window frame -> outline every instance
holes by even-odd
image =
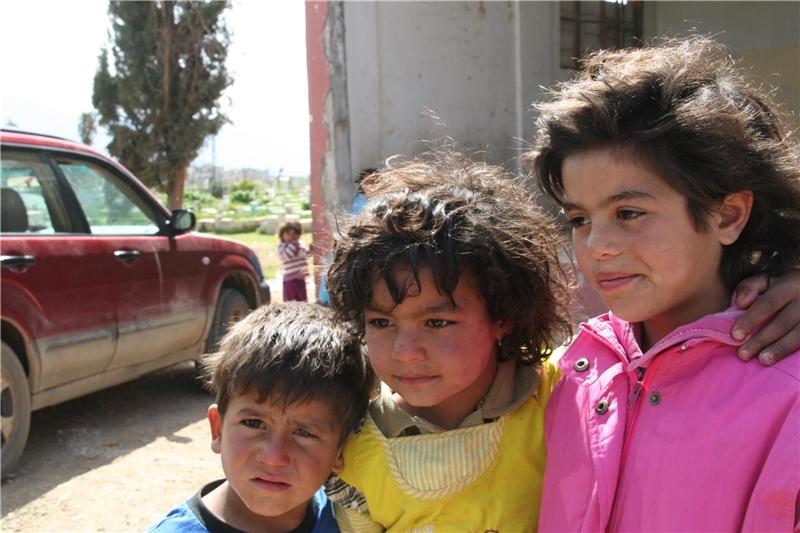
[[[165,213],[163,207],[155,202],[142,190],[142,186],[131,179],[112,164],[104,159],[77,151],[45,149],[43,151],[47,156],[51,166],[67,189],[71,204],[77,208],[72,211],[80,217],[80,233],[99,236],[128,236],[137,237],[148,236],[135,233],[110,235],[99,233],[92,233],[90,225],[83,207],[60,166],[59,159],[66,159],[84,162],[97,166],[108,172],[132,193],[137,198],[134,202],[138,206],[145,205],[157,218],[156,223],[159,229],[157,233],[149,236],[169,236],[169,218]]]
[[[154,206],[150,198],[141,193],[139,185],[135,184],[111,165],[103,164],[102,160],[89,157],[78,157],[72,154],[52,152],[51,157],[53,164],[58,170],[69,187],[79,206],[89,234],[99,236],[156,236],[163,235],[165,226],[162,210]],[[108,182],[115,188],[117,193],[128,199],[158,230],[152,233],[129,232],[123,231],[117,232],[112,229],[116,227],[120,229],[130,226],[126,225],[113,226],[99,225],[93,230],[86,210],[62,165],[83,165],[87,167],[94,173],[99,174],[98,179]],[[104,231],[96,231],[104,228]]]
[[[643,0],[618,0],[614,1],[600,0],[572,0],[559,2],[559,18],[560,22],[559,39],[559,64],[562,69],[575,70],[580,70],[580,60],[590,51],[595,51],[584,44],[583,38],[587,24],[595,24],[599,26],[600,49],[618,49],[632,44],[626,41],[627,34],[636,43],[643,39]],[[567,25],[572,31],[572,38],[570,59],[566,62],[562,51],[567,48],[564,44]],[[587,11],[581,7],[591,3],[598,4],[599,18],[594,14],[584,15]],[[632,23],[626,20],[626,10],[632,10]],[[571,3],[573,8],[570,13],[565,13],[563,6]],[[614,8],[615,13],[608,14],[610,8]]]
[[[49,217],[53,226],[53,232],[26,232],[24,236],[33,238],[58,235],[66,235],[82,233],[83,227],[82,219],[76,212],[76,200],[69,185],[65,182],[61,173],[54,169],[51,161],[47,154],[41,148],[27,145],[5,144],[0,149],[0,157],[4,159],[13,158],[14,153],[26,154],[37,160],[50,171],[51,184],[43,188],[42,195],[48,210]],[[59,202],[64,211],[63,216],[58,216],[57,208],[53,206],[51,196],[53,194],[59,197],[55,200]]]

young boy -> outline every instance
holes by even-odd
[[[325,533],[338,531],[331,506],[320,488],[332,472],[339,472],[343,466],[341,451],[345,442],[365,415],[370,394],[374,387],[373,374],[363,354],[359,338],[350,333],[344,324],[334,321],[332,311],[319,306],[293,302],[260,307],[234,326],[222,341],[219,351],[203,358],[202,365],[207,384],[217,400],[208,410],[213,452],[220,454],[225,478],[206,485],[148,531],[155,532],[310,532]]]

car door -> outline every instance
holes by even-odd
[[[141,185],[131,180],[112,166],[95,161],[58,154],[55,158],[56,163],[78,198],[93,238],[105,242],[115,260],[112,272],[115,308],[118,325],[118,338],[115,356],[108,369],[127,366],[160,358],[191,346],[199,341],[205,325],[205,310],[197,302],[200,297],[199,291],[185,290],[180,271],[175,268],[174,239],[169,236],[166,216],[162,208],[141,190]]]
[[[0,160],[2,167],[0,246],[2,273],[0,277],[0,300],[5,318],[13,321],[28,336],[29,346],[33,351],[30,365],[39,366],[31,372],[31,391],[36,392],[102,372],[113,358],[117,339],[113,296],[114,288],[112,273],[115,262],[106,242],[94,239],[83,231],[71,195],[40,149],[3,149]]]

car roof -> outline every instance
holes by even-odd
[[[12,144],[18,146],[25,145],[66,150],[90,155],[100,159],[113,166],[132,180],[138,183],[140,191],[149,196],[168,218],[170,211],[158,199],[151,190],[140,181],[137,177],[121,164],[107,155],[84,144],[55,136],[2,128],[0,132],[0,143],[5,144]]]
[[[14,130],[10,130],[4,128],[0,130],[0,140],[4,143],[25,144],[30,145],[50,147],[82,152],[103,158],[108,160],[108,156],[84,144],[59,137],[44,134]]]

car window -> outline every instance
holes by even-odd
[[[88,162],[58,158],[57,162],[76,195],[81,205],[90,227],[91,233],[102,235],[153,235],[159,233],[158,219],[152,207],[130,188],[130,184],[100,166]]]
[[[54,174],[49,166],[41,160],[37,154],[31,152],[3,150],[1,162],[2,166],[0,197],[0,230],[4,233],[22,233],[41,234],[68,233],[73,229]]]

